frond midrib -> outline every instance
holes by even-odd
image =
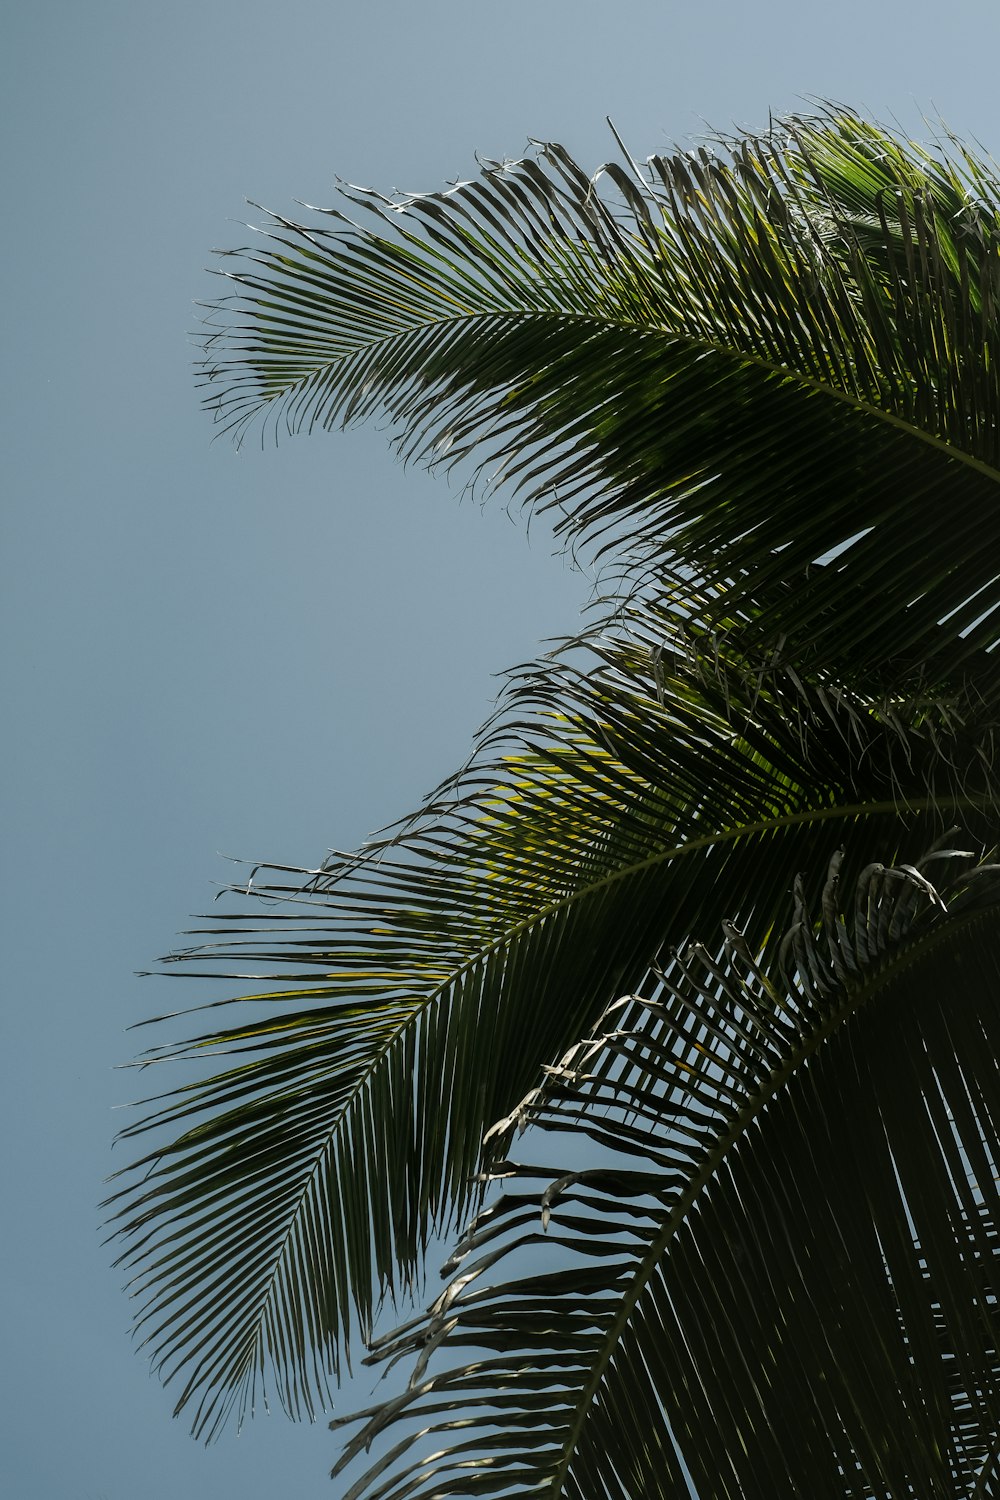
[[[833,804],[760,820],[696,837],[615,869],[535,910],[451,968],[443,979],[422,997],[415,997],[412,1010],[393,1032],[389,1043],[378,1052],[380,1061],[391,1044],[420,1014],[425,1007],[439,999],[471,969],[541,922],[591,895],[668,861],[744,838],[811,823],[910,812],[983,810],[994,806],[990,796],[955,795],[906,798],[902,805],[898,798],[847,804]],[[304,995],[322,998],[322,989],[301,991]],[[267,999],[271,995],[247,995],[246,1000]],[[364,1082],[375,1067],[366,1070]]]
[[[453,317],[427,320],[364,343],[335,360],[319,363],[306,375],[257,400],[254,410],[238,420],[250,422],[273,402],[287,402],[304,393],[313,382],[328,380],[341,364],[358,356],[366,356],[381,347],[389,348],[418,332],[464,323],[529,320],[575,322],[599,328],[638,330],[651,337],[662,337],[696,351],[713,354],[835,400],[852,409],[900,431],[999,484],[1000,470],[942,437],[852,393],[801,371],[707,338],[623,318],[602,317],[592,313],[578,313],[565,309],[508,309],[472,311]],[[227,402],[226,396],[206,397],[207,408],[219,411]],[[230,279],[249,286],[238,273],[219,272]],[[215,373],[208,373],[205,383],[211,385]],[[228,368],[224,363],[215,370]]]

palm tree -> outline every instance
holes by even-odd
[[[212,1074],[161,1097],[125,1135],[151,1141],[111,1200],[152,1358],[209,1437],[269,1381],[292,1415],[314,1415],[359,1334],[377,1361],[416,1360],[407,1390],[360,1416],[343,1464],[391,1432],[395,1440],[349,1493],[384,1498],[538,1493],[554,1497],[986,1496],[1000,1492],[997,1260],[1000,1099],[994,733],[1000,705],[1000,181],[990,165],[952,139],[929,151],[834,107],[706,148],[584,172],[556,145],[430,196],[390,200],[352,187],[310,227],[275,217],[257,248],[239,251],[204,364],[208,406],[237,435],[260,416],[300,431],[389,414],[403,454],[511,487],[573,546],[604,560],[615,585],[599,623],[518,673],[464,768],[392,834],[314,871],[261,868],[177,961],[182,972],[256,976],[231,1018],[144,1060],[216,1058]],[[413,1296],[432,1235],[465,1221],[442,1298],[373,1344],[378,1305]]]

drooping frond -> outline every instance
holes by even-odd
[[[979,877],[938,922],[912,903],[929,892],[911,861],[946,824],[961,822],[977,852],[997,839],[993,733],[1000,707],[1000,361],[1000,193],[993,168],[954,146],[928,152],[837,108],[732,141],[587,176],[558,145],[437,194],[394,201],[353,188],[311,228],[278,217],[239,262],[204,365],[208,405],[238,433],[259,414],[297,429],[390,415],[403,453],[503,482],[629,576],[632,611],[601,634],[519,676],[468,766],[395,835],[318,871],[263,869],[177,958],[180,972],[232,976],[242,992],[194,1039],[153,1049],[144,1062],[204,1060],[211,1074],[157,1098],[127,1134],[145,1147],[111,1199],[147,1347],[207,1435],[267,1385],[292,1414],[313,1414],[336,1376],[353,1321],[369,1337],[377,1299],[411,1293],[429,1234],[480,1201],[473,1175],[493,1159],[482,1137],[623,993],[643,995],[618,1031],[532,1099],[531,1118],[626,1158],[610,1172],[565,1178],[545,1202],[584,1265],[514,1282],[519,1300],[453,1287],[454,1331],[495,1350],[475,1374],[417,1379],[415,1405],[449,1423],[460,1388],[495,1428],[413,1479],[379,1479],[374,1494],[489,1493],[539,1480],[556,1494],[599,1500],[635,1465],[668,1483],[684,1460],[708,1495],[743,1494],[740,1465],[756,1443],[768,1482],[780,1469],[774,1426],[786,1400],[804,1492],[821,1497],[810,1461],[841,1477],[841,1493],[901,1495],[989,1494],[988,1421],[996,1422],[995,1289],[984,1269],[996,1248],[995,1190],[979,1182],[996,1129],[993,1038],[990,876]],[[536,1214],[543,1174],[530,1175],[520,1198],[489,1207],[470,1240],[505,1254]],[[854,905],[842,920],[820,873],[843,844]],[[801,870],[799,922],[781,949],[789,886]],[[724,1432],[725,1479],[703,1440]],[[451,1319],[440,1309],[423,1329],[435,1341]]]
[[[611,161],[591,178],[556,144],[521,162],[486,163],[479,178],[438,193],[395,200],[352,187],[310,227],[275,216],[258,247],[239,253],[206,357],[207,400],[221,422],[240,431],[261,413],[296,430],[390,413],[406,454],[446,465],[465,461],[560,517],[557,530],[607,549],[647,581],[681,564],[726,597],[725,609],[750,607],[767,642],[786,638],[859,678],[897,659],[918,659],[947,674],[968,654],[996,644],[1000,539],[1000,190],[992,166],[959,149],[930,152],[833,107],[816,118],[778,121],[768,134],[650,159],[639,173]],[[982,689],[994,700],[999,670],[991,656]],[[836,552],[836,567],[813,566]]]
[[[130,1170],[112,1205],[141,1308],[139,1330],[164,1376],[180,1382],[179,1408],[193,1402],[196,1428],[210,1434],[266,1382],[292,1414],[312,1414],[336,1372],[355,1308],[367,1336],[377,1296],[410,1289],[429,1231],[468,1205],[485,1130],[529,1089],[540,1063],[558,1058],[620,992],[640,986],[661,947],[715,934],[723,917],[735,918],[758,946],[780,920],[792,875],[826,860],[848,837],[859,860],[916,851],[945,817],[973,818],[992,803],[992,781],[980,749],[925,705],[870,704],[798,678],[752,667],[723,642],[699,642],[652,604],[619,628],[524,675],[470,767],[398,836],[320,872],[258,871],[231,913],[212,922],[178,958],[182,972],[239,978],[250,1002],[216,1028],[154,1050],[145,1061],[211,1059],[215,1072],[153,1102],[125,1137],[155,1142]]]
[[[730,923],[723,957],[698,949],[670,957],[644,990],[611,1006],[594,1037],[578,1044],[498,1130],[528,1125],[527,1158],[496,1165],[493,1198],[473,1222],[446,1271],[453,1279],[426,1315],[378,1342],[371,1363],[416,1360],[407,1390],[361,1416],[335,1475],[388,1434],[393,1443],[344,1500],[418,1500],[531,1493],[552,1500],[670,1500],[693,1489],[703,1500],[882,1500],[969,1500],[995,1492],[1000,1424],[1000,1156],[999,869],[943,847],[898,869],[872,863],[842,892],[834,859],[814,923],[800,887],[792,929],[757,952]]]

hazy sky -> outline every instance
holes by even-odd
[[[4,1020],[0,1053],[4,1144],[0,1491],[19,1500],[333,1499],[334,1435],[266,1417],[207,1451],[194,1443],[128,1339],[129,1309],[98,1232],[101,1180],[112,1167],[113,1108],[136,1096],[145,1081],[116,1070],[141,1044],[123,1028],[164,1005],[163,981],[135,979],[230,875],[218,853],[313,863],[405,811],[460,762],[497,689],[492,674],[533,654],[541,638],[571,631],[591,583],[552,556],[541,526],[528,542],[497,502],[485,511],[417,471],[402,472],[377,431],[289,440],[276,451],[214,442],[191,378],[197,300],[213,296],[211,247],[243,242],[244,195],[278,209],[331,199],[334,176],[387,189],[429,189],[475,170],[474,155],[518,156],[530,136],[561,140],[591,167],[611,152],[607,114],[639,157],[713,126],[757,125],[813,96],[835,97],[920,133],[923,111],[1000,154],[996,3],[884,0],[597,4],[590,0],[511,0],[493,7],[466,0],[280,0],[7,0],[0,40],[5,247],[2,554]]]

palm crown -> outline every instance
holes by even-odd
[[[140,1298],[142,1335],[209,1435],[268,1378],[293,1415],[322,1405],[355,1323],[370,1343],[378,1298],[409,1294],[432,1233],[469,1214],[444,1293],[426,1314],[374,1344],[374,1359],[415,1358],[407,1392],[362,1416],[344,1463],[399,1423],[395,1444],[350,1491],[383,1497],[535,1493],[566,1497],[698,1495],[985,1496],[1000,1487],[997,1249],[998,1036],[993,728],[998,716],[1000,187],[990,166],[954,142],[930,153],[838,108],[694,152],[606,165],[591,178],[555,145],[437,194],[392,201],[353,187],[310,228],[276,217],[258,249],[240,251],[204,367],[208,405],[238,433],[261,414],[296,430],[390,414],[404,453],[511,486],[572,544],[607,559],[618,588],[600,623],[517,674],[465,767],[394,833],[316,871],[258,870],[244,895],[273,898],[265,919],[244,899],[175,958],[186,971],[269,974],[229,1022],[151,1057],[226,1057],[211,1075],[163,1097],[125,1135],[152,1139],[111,1201]]]

